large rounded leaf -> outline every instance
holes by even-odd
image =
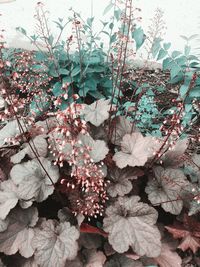
[[[156,257],[160,254],[161,250],[160,233],[155,224],[157,220],[158,215],[155,209],[144,203],[138,201],[141,199],[137,195],[130,198],[125,197],[121,199],[121,197],[111,206],[106,209],[106,216],[104,219],[104,230],[109,233],[108,239],[113,248],[120,253],[128,251],[130,245],[134,251],[134,252],[141,256],[145,255],[149,257]]]
[[[108,153],[109,150],[106,144],[103,140],[93,140],[93,138],[89,135],[84,135],[80,134],[79,136],[79,140],[81,140],[82,144],[83,145],[89,147],[90,149],[89,153],[91,158],[95,163],[100,161],[103,160]]]
[[[34,236],[34,231],[32,227],[35,226],[36,223],[38,219],[38,214],[37,209],[32,207],[24,210],[20,208],[16,207],[13,211],[12,210],[8,217],[9,222],[8,225],[7,230],[1,233],[0,234],[0,252],[2,252],[8,255],[10,255],[14,254],[18,251],[23,257],[28,258],[32,256],[34,252],[34,249],[31,243]]]
[[[36,233],[32,243],[34,248],[36,249],[35,254],[35,259],[40,267],[64,267],[66,260],[72,260],[76,257],[78,249],[78,245],[77,240],[79,237],[79,232],[75,227],[70,225],[70,223],[66,222],[58,224],[57,222],[52,220],[48,220],[43,222],[40,228],[36,230]]]
[[[147,185],[145,191],[148,195],[148,197],[152,204],[157,206],[160,205],[166,211],[176,215],[180,213],[182,209],[183,205],[183,201],[181,199],[181,195],[183,194],[184,190],[188,188],[189,184],[189,183],[186,178],[182,171],[178,169],[169,168],[165,169],[161,167],[156,167],[155,170],[154,168],[155,178],[150,180]]]
[[[129,193],[132,189],[132,184],[131,180],[137,179],[137,171],[133,168],[128,167],[121,169],[120,169],[116,167],[116,168],[111,169],[108,174],[108,178],[110,182],[107,190],[110,196],[112,197],[116,197],[117,195],[122,196]]]
[[[131,167],[138,166],[143,166],[147,161],[149,157],[153,156],[153,154],[156,150],[157,145],[156,140],[150,137],[145,137],[140,133],[138,132],[130,134],[126,134],[123,138],[121,144],[121,151],[115,153],[113,160],[116,161],[116,165],[120,168],[123,168],[127,166],[133,166]]]
[[[20,163],[23,158],[27,155],[31,158],[42,157],[46,157],[47,153],[47,142],[43,136],[41,134],[40,136],[36,136],[33,140],[30,141],[31,147],[27,143],[23,145],[25,147],[16,154],[11,157],[11,161],[16,164],[16,163]]]
[[[0,186],[0,220],[4,220],[10,211],[10,210],[14,208],[18,202],[19,199],[17,193],[17,188],[15,184],[10,180],[9,180],[2,182]]]
[[[44,158],[39,158],[40,161],[44,168],[42,168],[40,164],[37,159],[31,160],[27,162],[20,164],[15,165],[12,169],[10,173],[11,178],[14,183],[18,188],[18,194],[21,199],[25,200],[29,200],[33,198],[37,201],[40,202],[46,199],[50,195],[54,192],[54,187],[52,184],[51,179],[55,184],[59,178],[59,172],[58,167],[53,165],[48,159]]]
[[[96,126],[98,126],[102,124],[107,118],[108,120],[109,115],[110,105],[110,100],[108,100],[100,99],[90,105],[85,105],[85,107],[83,111],[84,116],[85,120],[86,121],[91,123]]]

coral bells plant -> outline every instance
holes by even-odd
[[[200,91],[199,59],[191,54],[188,36],[184,51],[169,51],[171,43],[164,43],[162,39],[165,26],[162,10],[157,10],[147,33],[140,26],[140,11],[131,0],[111,1],[103,13],[114,11],[110,21],[102,21],[102,29],[98,34],[93,30],[94,16],[85,20],[73,10],[68,20],[60,18],[55,23],[59,31],[57,36],[53,36],[49,23],[48,12],[40,1],[36,8],[36,33],[31,36],[21,26],[16,29],[27,37],[37,48],[31,52],[21,49],[7,48],[5,41],[1,40],[0,55],[0,196],[0,266],[15,267],[103,267],[130,266],[141,267],[145,266],[172,267],[200,266],[200,223],[199,219],[200,207],[200,176],[199,123]],[[153,62],[145,61],[143,65],[137,68],[135,58],[138,51],[144,47],[147,52],[147,59],[162,60],[162,70],[156,67],[148,68]],[[107,36],[109,45],[105,48],[102,35]],[[70,25],[73,32],[68,32]]]

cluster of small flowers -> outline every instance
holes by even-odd
[[[107,200],[106,191],[106,187],[107,185],[104,180],[104,175],[101,164],[95,164],[90,155],[91,148],[88,146],[82,143],[79,137],[88,133],[86,122],[80,118],[82,107],[83,106],[74,102],[65,111],[58,111],[56,117],[58,124],[49,134],[49,147],[55,159],[55,163],[61,167],[63,167],[65,161],[71,166],[71,177],[67,178],[61,179],[61,184],[66,190],[61,190],[66,192],[70,201],[74,213],[81,213],[87,216],[97,216],[94,214],[102,214],[103,208],[103,203]],[[74,194],[75,190],[78,193]]]
[[[163,124],[160,128],[164,136],[169,135],[170,135],[170,139],[171,137],[174,141],[175,140],[180,136],[184,129],[183,124],[182,126],[181,121],[184,115],[184,107],[183,103],[179,102],[177,104],[177,109],[175,113],[172,109],[172,115],[167,117],[163,122]],[[174,102],[177,100],[175,99],[172,101]]]
[[[70,197],[70,203],[71,201],[75,213],[81,213],[87,216],[94,216],[98,215],[102,216],[103,211],[104,207],[103,205],[107,199],[106,188],[107,184],[104,180],[104,174],[102,170],[102,166],[96,164],[92,162],[91,158],[87,156],[87,159],[85,159],[85,164],[78,164],[73,166],[73,169],[71,174],[74,178],[72,186],[73,188],[80,187],[79,194],[79,198],[75,200],[73,196]],[[86,147],[81,149],[87,151]],[[84,154],[88,155],[86,151]],[[79,161],[81,158],[79,155]],[[66,185],[70,186],[69,184]],[[78,158],[77,161],[78,163]]]
[[[2,76],[1,79],[0,95],[4,102],[4,108],[0,115],[0,120],[5,121],[11,119],[17,115],[19,117],[23,116],[27,116],[31,101],[37,96],[40,99],[43,93],[43,90],[47,88],[51,79],[45,72],[40,73],[33,70],[33,66],[37,66],[37,62],[34,59],[34,53],[29,51],[23,51],[14,53],[14,62],[7,61],[3,61],[2,64],[3,73],[7,73],[7,76]],[[8,75],[9,71],[11,73]],[[13,72],[12,70],[16,70]]]
[[[13,93],[12,90],[10,90],[9,91],[10,87],[9,83],[2,82],[2,87],[0,91],[0,94],[3,100],[3,106],[0,115],[0,121],[6,121],[13,118],[14,117],[16,113],[21,113],[22,116],[25,110],[24,108],[26,104],[26,99],[19,98],[19,96]]]
[[[34,95],[38,90],[39,92],[41,87],[48,87],[49,83],[52,79],[48,74],[44,72],[45,66],[45,64],[42,69],[40,65],[40,70],[34,69],[34,66],[37,67],[37,61],[33,58],[35,58],[34,52],[28,51],[23,51],[15,54],[15,61],[13,66],[11,67],[13,68],[17,71],[12,74],[13,78],[13,85],[20,90],[21,93],[30,93],[34,88]]]

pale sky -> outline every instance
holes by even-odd
[[[183,48],[184,42],[180,37],[180,35],[185,35],[187,36],[200,33],[200,0],[134,0],[134,5],[142,9],[142,13],[141,13],[143,20],[142,25],[145,30],[149,24],[149,20],[153,15],[156,8],[159,7],[165,11],[164,18],[166,22],[167,30],[165,40],[173,43],[172,48],[177,50]],[[34,9],[38,0],[16,0],[13,2],[0,4],[0,12],[2,15],[0,18],[0,26],[6,29],[5,36],[9,46],[27,46],[21,35],[16,33],[15,29],[18,25],[24,27],[28,33],[32,34],[34,29],[34,21],[33,17],[34,13]],[[104,9],[108,4],[109,0],[45,0],[42,1],[50,12],[50,18],[55,19],[59,17],[68,17],[70,14],[69,8],[71,7],[78,12],[80,12],[85,19],[91,15],[91,2],[93,1],[93,14],[95,17],[95,29],[98,30],[100,23],[98,23],[99,19],[105,20],[113,14],[108,13],[106,17],[102,16]],[[0,0],[1,2],[6,0]]]

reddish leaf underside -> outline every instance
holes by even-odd
[[[174,225],[170,226],[166,226],[165,228],[172,234],[175,239],[181,239],[181,242],[179,246],[177,247],[184,251],[188,250],[186,249],[191,249],[194,254],[200,247],[200,223],[193,218],[187,215],[185,215],[182,224],[178,222],[174,223]]]
[[[85,223],[82,223],[80,227],[80,232],[86,233],[97,234],[102,235],[104,237],[108,237],[108,234],[102,230],[98,228]]]

